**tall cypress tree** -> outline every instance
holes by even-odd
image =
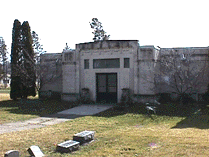
[[[21,63],[21,58],[20,60],[21,52],[21,47],[20,43],[21,39],[21,23],[16,19],[13,24],[12,39],[11,56],[11,82],[10,86],[11,88],[10,95],[11,99],[17,100],[16,99],[19,97],[21,97],[22,89],[20,76],[21,74],[19,67],[19,66]]]
[[[24,21],[22,25],[22,46],[23,62],[22,67],[23,65],[23,74],[21,79],[23,83],[23,97],[26,98],[28,97],[26,96],[35,96],[36,94],[36,79],[35,62],[35,54],[32,45],[33,44],[30,27],[28,21]]]
[[[18,98],[27,98],[27,96],[35,96],[36,94],[36,85],[35,60],[34,51],[32,46],[33,42],[32,40],[30,27],[28,22],[24,21],[22,25],[21,24],[17,19],[14,21],[13,28],[12,39],[11,60],[11,85],[10,98],[14,100]]]

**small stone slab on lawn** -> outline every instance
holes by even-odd
[[[36,157],[41,157],[45,156],[42,152],[38,146],[32,146],[27,150],[31,156]]]
[[[66,141],[57,145],[56,150],[57,151],[63,153],[68,153],[79,149],[80,146],[80,142],[71,140],[67,140],[69,141]]]
[[[91,141],[95,139],[94,138],[95,132],[93,131],[82,131],[84,132],[79,132],[81,133],[74,134],[73,139],[75,141],[77,141],[81,143],[81,146],[83,144]]]
[[[9,150],[11,151],[7,151],[4,156],[5,157],[19,157],[19,152],[16,150]]]

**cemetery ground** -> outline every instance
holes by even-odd
[[[39,146],[42,151],[46,156],[61,157],[73,155],[74,156],[170,156],[209,156],[209,120],[208,111],[198,111],[194,114],[193,109],[178,109],[174,106],[165,105],[163,112],[156,115],[152,115],[152,118],[146,115],[142,108],[135,106],[124,111],[113,108],[93,116],[87,116],[78,118],[58,124],[40,128],[9,133],[0,134],[0,156],[2,156],[9,150],[19,150],[21,156],[29,156],[27,150],[30,146],[35,145]],[[88,130],[95,131],[95,140],[89,144],[84,146],[81,146],[79,150],[71,153],[72,154],[62,154],[55,151],[56,145],[64,141],[73,139],[73,135],[84,130]],[[18,113],[13,113],[12,108],[16,109],[15,105],[12,106],[12,101],[9,100],[9,97],[3,96],[1,98],[2,102],[8,102],[11,107],[6,107],[8,110],[4,107],[0,106],[0,114],[2,113],[10,117],[17,116],[17,117],[11,120],[4,116],[0,117],[2,123],[32,118],[39,116],[44,113],[38,113],[38,111],[34,111],[26,114],[22,112]],[[56,105],[55,101],[51,101],[51,105]],[[51,112],[47,110],[44,112]]]
[[[61,102],[57,100],[50,100],[40,101],[38,100],[38,96],[34,97],[29,97],[26,103],[28,105],[21,105],[21,101],[15,101],[11,100],[9,94],[7,93],[0,93],[0,124],[8,123],[13,122],[21,121],[31,119],[31,118],[35,118],[46,115],[56,113],[63,110],[71,108],[75,105],[65,102]],[[21,108],[18,107],[21,106]]]

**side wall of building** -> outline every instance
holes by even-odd
[[[75,101],[79,98],[80,94],[79,87],[80,86],[79,81],[79,74],[80,70],[79,69],[80,59],[79,54],[77,54],[75,50],[66,50],[68,51],[64,51],[62,57],[63,55],[62,62],[63,60],[62,65],[63,63],[62,67],[63,83],[62,96],[62,100],[67,101]]]
[[[134,101],[139,101],[141,102],[153,100],[155,99],[156,90],[155,85],[155,72],[156,74],[159,70],[159,66],[157,63],[157,62],[159,58],[159,50],[157,49],[153,46],[141,46],[137,48],[139,49],[138,50],[137,54],[134,58],[135,68],[134,82],[135,82],[133,97]]]
[[[202,94],[206,92],[208,83],[209,83],[209,77],[208,54],[208,48],[206,47],[192,47],[188,48],[164,48],[160,50],[160,72],[159,83],[157,87],[159,89],[159,93],[179,93],[183,92],[188,93],[195,93],[191,96],[197,100],[198,100],[198,94]],[[177,94],[172,94],[172,97],[177,97]]]
[[[48,97],[52,96],[53,93],[55,97],[59,97],[61,95],[62,91],[62,54],[60,53],[49,53],[47,54],[42,54],[41,57],[41,74],[40,72],[41,78],[41,85],[39,93],[40,98],[41,97]]]

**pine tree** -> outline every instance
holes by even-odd
[[[26,98],[28,97],[26,96],[35,96],[36,94],[36,79],[35,62],[35,56],[34,51],[32,45],[33,44],[30,27],[28,21],[24,21],[22,25],[22,46],[23,62],[22,67],[23,65],[23,73],[22,77],[23,87],[23,97]]]
[[[19,66],[21,63],[20,57],[21,55],[21,47],[20,43],[21,39],[21,24],[17,18],[14,22],[13,26],[12,37],[11,57],[11,83],[10,85],[11,89],[10,94],[11,99],[15,100],[19,97],[21,97],[22,90],[20,75],[20,70]]]

